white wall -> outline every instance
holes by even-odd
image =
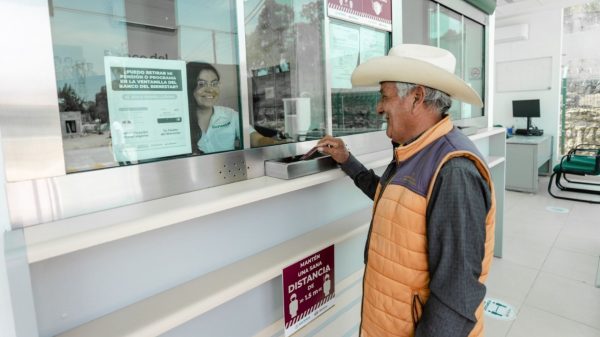
[[[554,149],[553,160],[558,158],[557,144],[560,127],[560,97],[562,34],[562,8],[555,7],[548,9],[540,8],[535,12],[496,19],[496,29],[506,26],[524,23],[529,25],[529,36],[527,40],[495,44],[495,63],[545,57],[552,57],[552,85],[550,90],[495,92],[494,110],[493,119],[495,124],[520,128],[526,128],[526,118],[512,118],[512,101],[524,99],[540,99],[541,111],[541,118],[535,118],[531,121],[539,128],[544,130],[544,135],[553,135],[553,145]]]
[[[11,229],[8,216],[7,203],[5,189],[5,178],[3,156],[2,150],[0,147],[0,330],[2,337],[16,337],[13,311],[11,302],[6,263],[4,236],[5,232]]]
[[[178,224],[42,261],[30,264],[30,275],[40,337],[50,337],[88,321],[223,267],[310,231],[372,205],[372,201],[353,185],[350,177],[336,180],[187,221]],[[226,309],[214,308],[215,312],[203,315],[186,325],[169,332],[168,336],[198,336],[197,331],[212,332],[219,330],[219,334],[206,333],[206,336],[247,336],[282,318],[281,301],[276,300],[281,292],[281,282],[270,281],[225,305]],[[353,245],[355,254],[336,257],[336,273],[341,279],[358,270],[363,266],[362,256],[364,237],[362,243]],[[248,298],[253,299],[253,310],[248,310]]]
[[[4,232],[0,231],[3,234],[0,237],[0,330],[2,333],[2,337],[16,337],[14,319],[11,302],[8,281],[4,250]]]

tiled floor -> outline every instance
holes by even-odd
[[[510,304],[518,313],[515,320],[499,320],[485,316],[486,337],[600,337],[600,288],[595,288],[596,278],[600,256],[600,205],[556,199],[551,197],[546,190],[548,179],[540,177],[538,194],[532,194],[506,191],[505,200],[504,235],[503,257],[494,259],[487,284],[488,290],[487,296]],[[568,209],[568,213],[559,213],[546,209],[549,207]]]

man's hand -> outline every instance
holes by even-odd
[[[317,142],[318,151],[327,155],[329,155],[337,162],[341,164],[345,163],[348,159],[350,154],[342,140],[338,138],[335,138],[329,135],[327,135]]]

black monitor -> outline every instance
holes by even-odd
[[[527,117],[527,130],[532,130],[531,117],[540,117],[540,99],[532,99],[530,100],[520,100],[512,101],[513,111],[513,117]]]

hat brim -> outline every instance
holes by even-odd
[[[382,82],[390,81],[411,83],[423,85],[444,92],[453,98],[478,107],[483,107],[483,102],[477,93],[465,82],[457,76],[441,68],[426,62],[411,58],[395,56],[383,56],[373,58],[359,65],[352,74],[351,79],[353,86],[371,86],[378,85]]]

